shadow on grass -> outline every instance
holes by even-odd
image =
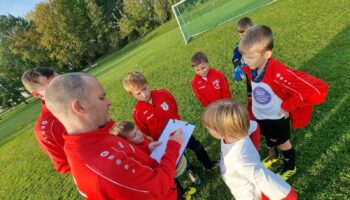
[[[323,105],[314,107],[313,116],[311,123],[306,129],[298,130],[292,137],[292,141],[296,148],[297,152],[297,174],[290,179],[290,183],[295,186],[300,199],[319,199],[342,198],[349,197],[350,193],[348,189],[350,185],[349,179],[341,179],[341,174],[349,174],[350,136],[350,126],[348,122],[350,110],[350,80],[347,75],[350,65],[350,26],[349,26],[335,36],[328,46],[318,53],[314,58],[303,64],[304,67],[298,69],[309,73],[326,81],[329,85],[329,93],[326,101]]]

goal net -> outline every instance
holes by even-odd
[[[184,39],[187,44],[191,38],[212,28],[216,26],[224,23],[253,11],[267,5],[277,0],[183,0],[171,6]]]

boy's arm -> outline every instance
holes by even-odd
[[[238,67],[236,66],[240,65],[241,62],[240,61],[242,57],[242,54],[239,52],[238,45],[237,45],[234,50],[232,58],[232,65],[233,63],[234,67]]]
[[[223,88],[222,93],[222,97],[225,98],[232,98],[232,96],[229,85],[228,81],[225,75],[221,72],[220,72],[222,76],[222,86]]]
[[[326,97],[328,90],[328,86],[325,82],[306,73],[287,68],[283,69],[285,70],[281,70],[281,73],[276,73],[274,78],[274,82],[284,89],[283,90],[287,91],[287,96],[283,101],[281,105],[282,109],[289,112],[295,110],[299,107],[308,106],[323,103]]]
[[[66,131],[63,125],[56,119],[44,118],[46,119],[39,118],[39,119],[35,128],[35,135],[41,148],[47,155],[51,161],[54,167],[59,173],[63,174],[70,173],[70,167],[65,153],[63,148],[64,144],[63,135]],[[43,139],[43,134],[47,137]],[[45,120],[46,124],[42,124]],[[44,130],[43,127],[47,127]]]
[[[270,199],[283,199],[287,197],[292,190],[293,189],[288,183],[284,181],[270,170],[264,167],[259,163],[246,163],[248,164],[243,164],[239,169],[239,173],[246,178],[257,187],[258,191],[260,191],[266,196]]]
[[[192,90],[195,95],[202,105],[202,106],[206,107],[209,103],[207,100],[198,93],[196,88],[193,82],[192,84]]]

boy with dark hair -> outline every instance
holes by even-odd
[[[110,134],[114,135],[119,136],[133,144],[145,152],[149,154],[150,153],[159,145],[160,145],[160,142],[156,141],[154,142],[150,142],[148,138],[143,135],[135,126],[131,121],[122,121],[120,122],[115,124],[110,130]]]
[[[242,56],[238,48],[239,42],[238,42],[235,47],[233,52],[232,59],[232,64],[234,65],[233,74],[233,79],[236,81],[242,81],[243,78],[246,78],[246,76],[243,72],[241,68],[242,66],[246,66],[246,65]],[[246,30],[250,27],[254,25],[251,19],[247,17],[244,17],[238,21],[236,26],[236,30],[239,35],[240,39],[242,39],[244,35]],[[248,80],[246,80],[246,84],[248,100],[247,108],[251,119],[254,119],[251,108],[252,104],[251,93],[251,86]]]
[[[296,172],[295,159],[296,153],[290,141],[290,120],[292,123],[293,128],[301,128],[306,126],[309,122],[311,117],[313,105],[324,103],[328,89],[327,83],[308,74],[287,67],[282,63],[272,57],[272,50],[274,46],[273,33],[269,27],[262,25],[257,25],[248,29],[245,34],[239,45],[239,51],[243,54],[244,59],[248,66],[241,68],[245,71],[252,86],[252,110],[255,117],[260,126],[262,135],[264,135],[267,147],[270,155],[261,162],[267,169],[279,159],[277,147],[281,150],[284,158],[284,167],[278,174],[282,179],[286,180]]]
[[[58,119],[47,109],[45,101],[45,96],[47,88],[50,83],[54,77],[58,76],[54,69],[45,67],[40,67],[31,69],[23,73],[22,78],[22,82],[28,92],[30,92],[32,96],[42,99],[41,103],[42,105],[42,110],[35,127],[35,136],[41,148],[50,159],[53,164],[54,168],[61,174],[65,174],[70,172],[70,167],[68,163],[66,155],[63,148],[64,146],[63,134],[67,132],[64,127]]]
[[[230,98],[232,97],[229,85],[227,79],[223,73],[219,70],[210,67],[209,61],[207,57],[203,52],[199,51],[193,55],[191,60],[192,66],[196,74],[192,81],[192,89],[195,95],[204,108],[211,103],[216,101],[220,99]]]

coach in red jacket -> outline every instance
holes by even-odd
[[[66,128],[67,133],[64,137],[66,143],[64,148],[71,168],[71,173],[73,176],[80,194],[87,199],[177,199],[177,193],[176,186],[173,179],[175,172],[175,167],[182,139],[182,133],[179,129],[170,137],[165,154],[159,164],[145,153],[120,137],[109,134],[109,130],[114,124],[109,115],[108,110],[111,104],[99,82],[94,77],[81,73],[70,73],[56,77],[51,83],[47,89],[46,98],[47,106]]]
[[[42,99],[42,110],[35,127],[35,136],[41,148],[47,155],[50,159],[53,164],[53,166],[58,172],[62,174],[69,173],[70,169],[63,147],[64,145],[63,135],[66,131],[64,127],[57,118],[53,116],[51,112],[47,108],[45,102],[45,96],[46,90],[48,86],[52,79],[58,75],[52,68],[42,67],[44,68],[34,68],[27,71],[23,74],[22,78],[22,82],[26,89],[35,97]]]

